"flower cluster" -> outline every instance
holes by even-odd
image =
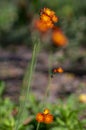
[[[55,14],[55,12],[47,8],[45,8],[41,10],[40,15],[40,20],[37,20],[36,22],[36,26],[39,31],[44,32],[45,32],[50,29],[54,27],[54,23],[57,22],[58,22],[58,18]]]
[[[35,29],[37,29],[40,33],[41,35],[42,33],[41,38],[44,39],[42,38],[47,39],[50,37],[47,37],[47,33],[48,31],[48,36],[52,37],[50,38],[52,42],[55,46],[61,46],[61,47],[66,45],[68,41],[68,40],[64,34],[63,33],[61,29],[57,27],[56,27],[54,23],[58,22],[58,18],[55,13],[55,12],[48,8],[43,8],[45,9],[41,9],[40,14],[40,19],[36,19],[35,22]],[[51,34],[50,35],[48,30],[51,30]]]
[[[43,113],[39,113],[36,115],[36,119],[39,123],[40,122],[48,124],[53,122],[53,115],[51,114],[50,113],[49,109],[45,109]]]

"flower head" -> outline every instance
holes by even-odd
[[[45,14],[42,14],[40,17],[40,19],[46,23],[51,21],[50,17]]]
[[[41,15],[45,14],[46,16],[50,18],[52,22],[58,22],[58,17],[54,14],[56,13],[48,8],[44,8],[41,12]]]
[[[56,14],[55,13],[55,12],[50,10],[49,8],[45,8],[41,11],[51,17]]]
[[[36,119],[38,122],[42,122],[48,124],[53,122],[53,116],[54,115],[50,114],[50,110],[49,109],[45,109],[43,113],[39,113],[36,115]]]
[[[37,29],[42,32],[46,32],[48,28],[46,24],[42,21],[41,20],[37,20],[35,24]]]
[[[48,109],[44,109],[44,112],[43,112],[45,115],[50,113],[50,110]]]
[[[40,17],[43,21],[43,18],[46,18],[50,21],[47,22],[51,21],[54,22],[52,23],[58,22],[58,17],[56,16],[54,11],[53,11],[48,8],[45,8],[41,10],[41,14]],[[51,20],[49,20],[49,19],[50,19]]]
[[[58,68],[56,68],[52,70],[54,74],[55,73],[63,73],[63,69],[60,67]]]
[[[53,115],[49,114],[48,114],[44,116],[44,123],[48,124],[53,122]]]
[[[54,22],[57,22],[58,20],[58,18],[54,15],[52,18],[53,23]]]
[[[63,71],[64,70],[60,67],[57,69],[58,73],[62,73]]]
[[[39,122],[44,122],[44,117],[43,113],[38,113],[36,116],[36,120]]]
[[[54,74],[59,73],[63,73],[65,71],[60,67],[58,68],[56,68],[52,69],[51,77],[53,77]]]
[[[54,23],[58,21],[58,19],[56,15],[55,16],[55,12],[47,8],[45,8],[41,10],[40,14],[40,18],[41,19],[37,20],[36,24],[35,24],[37,29],[41,32],[45,32],[48,31],[48,30],[53,28],[54,27]]]
[[[68,40],[67,39],[65,35],[63,34],[61,30],[57,28],[58,29],[54,29],[52,33],[52,42],[53,40],[54,45],[58,46],[62,46],[66,45]]]

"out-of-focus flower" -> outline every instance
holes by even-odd
[[[83,103],[86,103],[86,94],[80,94],[79,97],[79,101]]]
[[[49,114],[48,114],[44,116],[44,123],[48,124],[53,122],[53,115]]]
[[[36,115],[36,119],[38,122],[42,122],[48,124],[53,122],[53,116],[54,115],[50,114],[50,110],[48,109],[46,109],[42,112],[44,113],[39,113]]]
[[[43,113],[38,113],[36,116],[36,120],[39,122],[44,122],[44,117]]]
[[[47,28],[46,24],[42,21],[41,20],[37,20],[35,23],[36,28],[40,31],[42,32],[46,32]]]
[[[63,73],[63,70],[60,66],[57,70],[58,73]]]
[[[54,73],[63,73],[63,69],[60,67],[58,68],[56,68],[51,71]]]
[[[68,41],[66,37],[60,29],[56,28],[57,29],[53,29],[52,36],[52,40],[54,45],[59,46],[65,46],[66,45]]]
[[[52,69],[51,78],[52,78],[54,74],[59,73],[63,73],[65,71],[60,67],[58,68],[56,68]]]
[[[46,108],[43,113],[45,114],[45,115],[50,113],[50,110]]]
[[[41,32],[45,32],[49,30],[49,29],[53,27],[53,25],[51,21],[50,21],[47,23],[41,20],[37,20],[35,23],[36,28]]]

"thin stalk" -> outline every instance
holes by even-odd
[[[51,59],[52,57],[50,55],[49,62],[50,62],[49,67],[49,78],[48,82],[49,80],[47,88],[45,92],[42,104],[40,104],[41,109],[43,109],[44,111],[44,109],[47,104],[47,98],[49,95],[50,86],[52,78],[51,77],[51,62],[52,64]],[[40,123],[38,123],[37,126],[36,130],[40,129],[39,128]]]
[[[36,130],[38,130],[40,125],[40,123],[38,123],[37,126]]]
[[[23,99],[24,100],[20,100],[20,104],[18,117],[17,122],[15,128],[15,130],[18,130],[20,125],[22,124],[24,111],[25,111],[27,102],[28,101],[28,97],[31,85],[31,82],[32,78],[36,63],[37,55],[39,51],[40,47],[40,43],[36,43],[34,46],[34,48],[32,56],[31,64],[29,65],[28,65],[25,76],[23,81],[22,88],[21,96]]]
[[[44,110],[44,109],[47,105],[47,99],[48,101],[50,87],[52,80],[50,74],[49,76],[48,85],[44,95],[43,104],[43,108],[42,106],[43,110]]]
[[[50,93],[50,88],[52,80],[51,74],[51,70],[52,58],[52,53],[49,58],[49,75],[48,79],[49,77],[48,81],[48,85],[45,92],[43,100],[43,104],[42,102],[43,106],[42,109],[43,107],[43,111],[44,109],[47,105],[47,101]]]

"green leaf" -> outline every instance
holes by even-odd
[[[58,124],[64,126],[65,125],[64,121],[63,121],[59,118],[56,119],[56,120]]]
[[[5,88],[5,83],[1,81],[0,82],[0,95],[1,97],[3,93]]]

